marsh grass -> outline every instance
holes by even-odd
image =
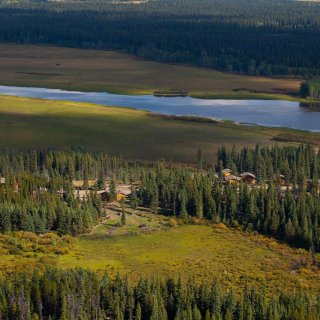
[[[148,112],[128,108],[110,107],[85,103],[81,103],[35,99],[7,96],[0,96],[0,144],[4,144],[24,150],[28,148],[69,150],[75,147],[88,151],[103,152],[124,157],[128,159],[149,160],[153,161],[161,159],[172,160],[177,162],[192,163],[196,162],[196,154],[199,147],[203,150],[204,160],[212,163],[219,147],[223,145],[231,148],[234,144],[238,147],[260,144],[275,144],[275,138],[280,137],[282,142],[285,137],[291,142],[311,142],[315,144],[320,144],[320,138],[319,134],[281,128],[273,128],[236,125],[230,122],[208,123],[189,121],[181,121],[173,119],[169,121],[156,117],[150,117]]]

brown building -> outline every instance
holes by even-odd
[[[314,186],[314,184],[313,180],[310,180],[310,179],[306,181],[306,190],[307,192],[311,192]],[[319,180],[315,187],[317,188],[317,193],[320,193],[320,180]]]
[[[230,174],[232,175],[229,175],[225,177],[225,181],[230,184],[232,184],[237,183],[241,181],[241,178],[237,176]]]
[[[119,202],[123,200],[126,200],[127,196],[129,196],[131,192],[126,190],[117,190],[116,193],[116,201]],[[109,190],[101,190],[103,191],[98,191],[98,194],[100,194],[101,198],[102,201],[106,202],[110,202],[110,194]]]
[[[228,168],[224,169],[222,171],[222,176],[225,178],[231,175],[232,175],[232,170]]]
[[[248,184],[255,184],[256,182],[256,176],[254,174],[247,172],[245,172],[241,174],[240,173],[240,177],[242,181]]]
[[[126,200],[126,194],[125,194],[122,192],[117,192],[116,195],[116,201],[119,202],[123,200]]]

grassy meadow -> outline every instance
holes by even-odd
[[[320,144],[320,135],[287,129],[245,126],[235,125],[229,122],[215,123],[202,123],[187,121],[168,120],[149,116],[148,112],[126,108],[101,106],[85,103],[78,103],[25,98],[6,96],[0,96],[0,143],[24,150],[29,148],[44,149],[50,148],[59,149],[68,149],[75,147],[85,150],[106,152],[113,155],[121,155],[128,159],[153,160],[163,159],[189,163],[195,161],[198,148],[202,148],[205,160],[214,161],[217,149],[222,145],[229,147],[233,145],[240,146],[262,144],[275,144],[274,140],[308,142]]]
[[[223,225],[180,225],[174,220],[142,211],[137,212],[133,215],[127,214],[127,224],[119,227],[120,217],[114,212],[108,211],[109,219],[103,220],[88,234],[80,236],[74,241],[68,240],[68,248],[61,252],[48,243],[48,247],[37,251],[44,239],[32,239],[33,243],[31,247],[26,240],[23,246],[32,248],[19,253],[15,252],[2,254],[0,264],[0,271],[19,270],[31,270],[36,266],[40,268],[46,264],[66,268],[82,267],[92,269],[96,271],[106,271],[112,276],[119,274],[128,276],[130,280],[136,282],[141,276],[165,278],[169,275],[186,279],[191,277],[198,281],[220,279],[224,284],[233,286],[236,290],[248,284],[254,284],[267,287],[271,292],[278,288],[285,288],[290,291],[295,288],[300,287],[316,290],[320,284],[320,271],[308,267],[308,252],[294,249],[258,235],[244,233],[237,230],[229,229]],[[50,239],[51,236],[44,236]]]
[[[256,77],[224,73],[209,69],[190,66],[176,65],[148,61],[123,53],[108,51],[86,50],[45,46],[0,44],[1,57],[0,62],[0,84],[5,85],[42,87],[84,91],[106,91],[115,93],[138,94],[154,93],[154,91],[174,89],[187,91],[193,96],[203,98],[223,98],[246,99],[256,98],[267,99],[296,99],[289,95],[296,94],[299,90],[301,80],[295,79]]]
[[[185,278],[191,277],[198,280],[219,278],[225,283],[236,287],[243,287],[245,283],[249,283],[272,288],[285,286],[289,290],[297,287],[316,288],[320,285],[320,271],[311,271],[301,266],[307,260],[307,253],[302,250],[294,250],[261,236],[247,235],[235,230],[230,230],[223,226],[191,225],[185,225],[169,227],[158,221],[158,228],[148,233],[140,231],[129,222],[129,226],[117,228],[127,228],[127,233],[123,231],[119,234],[110,234],[110,229],[105,225],[100,226],[90,234],[79,237],[78,242],[73,251],[60,257],[58,265],[65,268],[74,267],[85,267],[97,270],[106,270],[112,275],[120,274],[128,275],[131,280],[136,281],[142,276],[165,278],[168,274]],[[154,224],[151,217],[148,222],[138,222],[141,223]]]

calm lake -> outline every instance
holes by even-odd
[[[189,97],[155,97],[151,95],[142,95],[138,96],[110,94],[106,93],[65,91],[56,89],[33,88],[6,86],[0,86],[0,94],[57,100],[62,100],[78,102],[86,102],[99,104],[109,106],[131,107],[142,110],[171,115],[186,115],[197,116],[216,119],[224,119],[233,121],[237,123],[244,123],[267,126],[278,126],[320,132],[320,108],[314,107],[311,108],[301,105],[297,102],[274,100],[241,100],[197,99]]]

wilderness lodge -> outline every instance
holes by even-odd
[[[233,174],[231,169],[227,168],[222,170],[222,176],[224,180],[225,183],[233,184],[242,182],[247,184],[252,185],[256,184],[256,178],[255,174],[248,172],[244,172],[237,176],[238,175]]]
[[[131,193],[131,191],[127,190],[117,190],[115,196],[116,194],[116,201],[119,202],[126,200],[127,198]],[[109,190],[102,190],[97,192],[100,195],[102,203],[103,202],[109,202],[111,201],[111,197],[110,192]]]
[[[245,173],[241,173],[239,176],[242,181],[249,184],[255,184],[256,182],[256,176],[254,174],[247,172],[243,172]]]
[[[19,192],[20,186],[19,182],[15,180],[11,181],[9,181],[5,178],[7,177],[0,177],[0,189],[3,188],[3,190],[6,186],[6,184],[10,184],[9,185],[12,191],[16,193]]]

